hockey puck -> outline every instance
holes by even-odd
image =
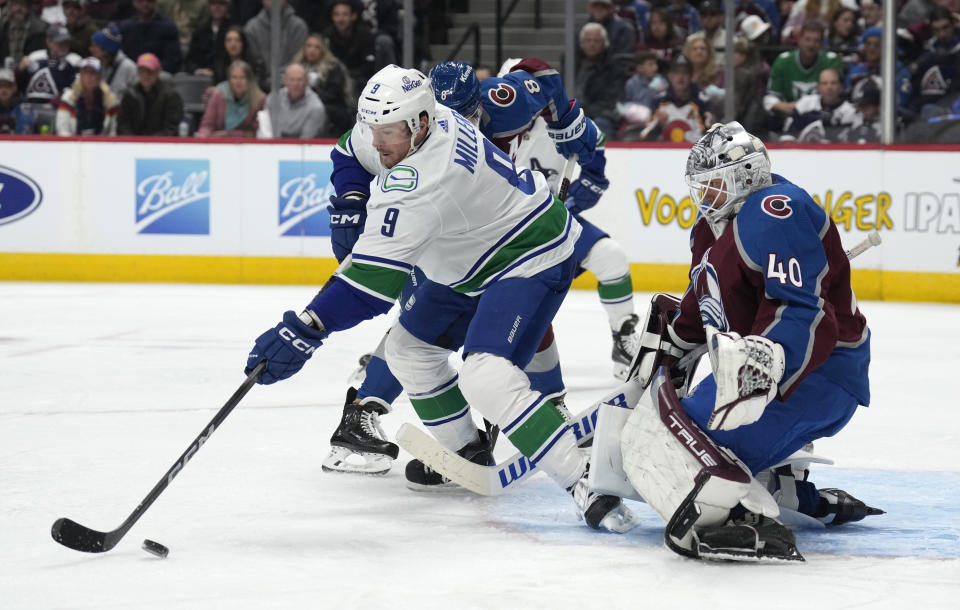
[[[142,549],[160,558],[166,558],[169,553],[168,547],[154,541],[145,538],[142,545]]]

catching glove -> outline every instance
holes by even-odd
[[[780,344],[758,335],[741,336],[734,332],[720,332],[711,326],[706,327],[708,349],[717,389],[714,409],[708,424],[709,430],[731,430],[757,421],[762,415],[767,405],[777,395],[779,382],[784,374],[785,366],[784,350]]]

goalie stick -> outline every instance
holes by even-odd
[[[55,541],[67,547],[81,552],[100,553],[111,550],[141,517],[173,480],[254,385],[266,367],[266,360],[259,362],[241,385],[220,409],[200,434],[188,447],[167,472],[120,526],[110,532],[103,532],[91,529],[67,518],[56,519],[52,527],[51,534]]]
[[[874,230],[868,234],[867,238],[845,252],[849,260],[851,260],[863,253],[870,248],[881,244],[882,240],[878,231]]]
[[[465,459],[452,450],[444,446],[420,428],[404,423],[396,434],[397,443],[409,453],[437,472],[474,493],[490,496],[499,495],[531,476],[536,470],[536,465],[530,462],[523,454],[518,452],[506,460],[494,466],[482,466]],[[635,379],[631,379],[600,401],[588,407],[573,417],[568,424],[576,436],[578,445],[582,445],[594,437],[598,409],[601,404],[612,404],[626,408],[636,403],[644,391]]]

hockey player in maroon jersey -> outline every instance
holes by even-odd
[[[800,559],[792,532],[778,521],[778,504],[832,525],[881,513],[839,489],[817,489],[806,477],[806,465],[783,462],[816,439],[834,435],[848,423],[859,405],[869,405],[870,332],[850,284],[850,266],[835,223],[805,190],[772,172],[765,145],[737,122],[713,125],[689,153],[685,177],[700,215],[692,230],[690,284],[680,300],[657,294],[647,320],[645,340],[634,366],[641,382],[651,386],[630,417],[621,434],[625,470],[633,486],[668,522],[667,545],[681,553],[698,557]],[[682,359],[705,345],[713,372],[686,396],[694,358]]]

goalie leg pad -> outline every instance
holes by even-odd
[[[732,454],[718,447],[685,413],[674,388],[667,377],[665,368],[661,368],[652,381],[649,392],[641,398],[622,431],[621,446],[624,469],[631,483],[657,513],[674,526],[677,512],[689,511],[684,527],[672,528],[675,534],[674,544],[695,553],[695,529],[720,525],[728,519],[731,509],[740,504],[749,510],[773,518],[779,513],[776,503],[769,493]],[[690,494],[699,483],[701,488],[694,494]],[[700,477],[705,472],[710,477]]]

